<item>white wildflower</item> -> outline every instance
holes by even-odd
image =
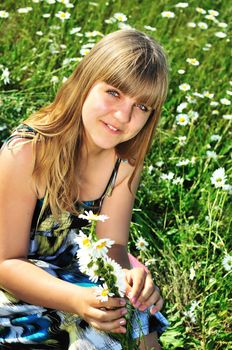
[[[220,99],[221,104],[226,105],[230,105],[231,104],[230,100],[226,98],[221,98],[223,99]]]
[[[82,27],[75,27],[71,29],[69,33],[72,35],[80,32],[81,28]]]
[[[213,110],[212,113],[214,115],[218,115],[219,113],[219,111],[217,110]]]
[[[161,14],[162,17],[167,18],[174,18],[175,16],[176,15],[172,12],[170,11],[163,11]]]
[[[49,4],[55,4],[56,2],[56,0],[47,0],[45,1]]]
[[[195,104],[197,103],[196,99],[192,96],[190,95],[186,95],[185,97],[188,102],[188,103]]]
[[[230,271],[232,268],[232,256],[230,255],[225,255],[225,257],[223,259],[222,264],[224,268],[226,271]]]
[[[95,258],[105,257],[104,256],[108,253],[109,247],[110,249],[115,242],[115,241],[105,238],[103,238],[94,243],[93,246],[92,256]]]
[[[184,160],[180,160],[180,161],[176,163],[176,166],[179,166],[177,167],[187,165],[191,162],[190,161],[189,159],[182,159]]]
[[[189,28],[195,28],[196,27],[196,23],[194,22],[188,22],[187,25]]]
[[[81,214],[77,217],[90,221],[88,222],[96,221],[100,221],[105,222],[109,217],[106,215],[102,215],[94,214],[93,211],[85,211],[84,214]]]
[[[196,10],[197,12],[202,14],[206,14],[206,10],[202,9],[204,8],[197,7]]]
[[[216,188],[223,187],[225,184],[227,176],[225,174],[225,169],[221,167],[219,168],[213,172],[211,179],[211,183],[214,185],[215,185]]]
[[[69,19],[71,15],[69,14],[71,13],[60,11],[56,14],[54,15],[61,20],[63,22],[68,19]]]
[[[226,93],[231,96],[232,96],[232,91],[228,90],[227,89]]]
[[[196,322],[196,317],[193,311],[189,310],[184,312],[183,311],[184,316],[188,318],[189,319],[191,323],[195,324]]]
[[[184,181],[184,179],[180,177],[175,177],[177,178],[173,179],[172,183],[176,185],[180,185],[178,184],[182,185]]]
[[[148,173],[151,174],[154,168],[153,165],[150,165],[148,168]]]
[[[185,74],[185,70],[184,69],[180,69],[179,68],[178,73],[182,75]]]
[[[161,174],[160,178],[164,180],[172,180],[174,176],[174,173],[170,171],[169,172],[168,174]]]
[[[84,56],[87,55],[90,51],[90,49],[88,48],[81,48],[80,53],[83,57]]]
[[[214,35],[219,38],[224,38],[228,35],[226,33],[222,32],[216,32]]]
[[[176,117],[176,123],[179,125],[184,126],[188,124],[189,124],[189,116],[186,114],[178,114]]]
[[[205,22],[199,22],[198,25],[199,28],[205,30],[209,27],[208,26]]]
[[[217,155],[215,151],[207,151],[206,153],[208,158],[215,159],[216,160],[217,159]]]
[[[37,31],[36,34],[36,35],[40,36],[43,36],[43,32],[41,31]]]
[[[8,69],[9,68],[4,68],[2,72],[1,79],[1,81],[2,79],[5,85],[10,83],[9,77],[10,73]]]
[[[150,244],[142,237],[139,237],[136,242],[135,245],[137,249],[141,251],[144,251],[148,248],[146,247]]]
[[[155,31],[158,30],[154,27],[152,27],[148,25],[144,25],[144,28],[151,31]]]
[[[9,12],[5,11],[6,10],[1,10],[0,13],[0,18],[8,18],[9,16]]]
[[[98,299],[102,302],[108,301],[108,297],[110,297],[115,296],[113,295],[115,294],[110,292],[108,287],[106,283],[104,283],[103,286],[100,286],[94,287],[95,292],[97,299]]]
[[[222,186],[222,189],[229,192],[231,195],[232,193],[232,185],[228,184],[226,184]]]
[[[227,23],[223,22],[218,22],[217,25],[222,28],[225,28],[229,25]]]
[[[178,104],[177,111],[179,113],[180,113],[185,109],[187,108],[188,104],[187,102],[185,102],[181,103],[179,106]]]
[[[194,268],[192,266],[190,269],[190,275],[189,276],[190,280],[192,280],[196,277],[196,273]]]
[[[204,95],[197,92],[193,92],[193,95],[197,97],[204,98]]]
[[[93,244],[92,243],[89,237],[86,235],[85,235],[80,229],[79,234],[75,239],[75,242],[78,244],[81,249],[85,249],[87,250],[92,249]]]
[[[52,76],[51,81],[50,79],[51,83],[56,84],[59,82],[59,78],[56,76]]]
[[[23,8],[19,8],[18,11],[17,9],[18,13],[22,13],[20,14],[24,13],[25,14],[30,12],[31,10],[32,12],[32,7],[27,7]]]
[[[216,101],[212,101],[209,103],[211,104],[209,105],[214,107],[219,105],[220,104]]]
[[[46,13],[41,16],[44,18],[48,18],[52,15],[50,13]]]
[[[211,16],[215,16],[215,17],[219,15],[219,12],[214,10],[208,10],[208,12]]]
[[[186,62],[194,66],[198,66],[200,64],[198,60],[195,58],[188,58],[187,57]]]
[[[161,166],[165,163],[162,161],[158,161],[154,164],[158,167],[163,167]]]
[[[182,91],[187,91],[191,89],[189,88],[191,88],[189,84],[185,83],[184,83],[180,85],[179,84],[179,89]]]
[[[227,120],[231,120],[232,119],[232,115],[228,115],[230,114],[226,115],[223,115],[222,118]]]
[[[111,267],[114,270],[112,271],[116,279],[116,286],[118,290],[120,296],[122,297],[125,295],[126,289],[126,282],[125,273],[121,266],[118,263],[107,256],[105,260]]]
[[[199,113],[196,111],[191,110],[188,112],[188,116],[194,121],[196,121],[199,117]]]
[[[217,134],[213,134],[212,136],[211,134],[210,141],[217,141],[221,140],[221,136]]]
[[[127,16],[125,14],[121,13],[115,13],[113,16],[115,19],[121,22],[126,22],[127,20]]]
[[[175,7],[180,8],[185,8],[189,6],[189,4],[185,2],[179,2],[181,3],[177,3],[175,6]]]
[[[179,136],[178,139],[179,143],[181,146],[186,144],[186,141],[187,137],[185,136]]]
[[[209,91],[204,91],[203,94],[203,96],[208,98],[211,99],[214,97],[214,93],[210,93]]]

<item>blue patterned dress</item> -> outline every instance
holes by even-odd
[[[30,304],[17,299],[0,287],[0,349],[31,350],[37,349],[70,350],[80,349],[85,350],[118,350],[122,349],[118,341],[108,334],[96,330],[76,315],[71,314]],[[32,222],[30,236],[30,243],[27,260],[46,271],[50,274],[65,281],[88,288],[96,285],[85,275],[80,272],[76,256],[78,249],[75,239],[80,229],[89,223],[85,220],[81,219],[65,211],[60,216],[59,223],[53,216],[50,209],[46,204],[48,192],[45,197],[37,200]],[[168,324],[161,312],[149,317],[149,312],[138,312],[138,316],[142,324],[142,328],[134,321],[134,337],[141,336],[141,331],[146,334],[154,330],[162,333]],[[79,210],[92,210],[96,213],[100,211],[104,197],[112,192],[120,163],[120,159],[117,159],[111,176],[103,194],[100,198],[94,201],[78,204]],[[16,132],[8,138],[7,144],[20,137],[20,132],[30,140],[36,132],[24,124],[18,127]]]

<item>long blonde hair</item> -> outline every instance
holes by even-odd
[[[153,134],[161,113],[161,109],[166,97],[168,81],[167,74],[167,65],[165,55],[160,45],[152,38],[143,33],[133,29],[123,29],[107,35],[97,43],[78,65],[74,72],[61,87],[52,103],[42,108],[23,122],[39,132],[33,141],[40,140],[35,156],[35,166],[33,174],[37,184],[43,177],[49,196],[49,204],[52,212],[56,217],[60,211],[69,209],[73,214],[79,214],[75,204],[79,197],[80,187],[77,164],[80,160],[80,152],[84,139],[84,130],[81,116],[83,104],[91,88],[96,81],[104,81],[125,93],[152,107],[152,112],[142,130],[132,139],[116,146],[117,157],[128,160],[134,167],[134,171],[129,181],[129,187],[137,169],[141,164],[151,144]]]

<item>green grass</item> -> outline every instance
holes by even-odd
[[[118,29],[118,21],[111,24],[104,22],[118,12],[123,12],[127,17],[126,23],[155,37],[161,44],[167,53],[170,70],[170,87],[168,96],[150,154],[147,158],[134,210],[131,231],[130,250],[144,262],[148,264],[165,299],[165,312],[171,324],[167,332],[161,337],[164,350],[175,349],[200,349],[215,350],[232,348],[231,335],[231,271],[226,271],[222,264],[225,255],[231,255],[231,191],[215,187],[211,182],[212,173],[220,167],[224,168],[227,176],[226,184],[232,184],[232,170],[231,117],[224,118],[223,115],[231,115],[231,106],[220,103],[221,98],[231,99],[232,83],[229,79],[231,44],[230,40],[231,28],[229,22],[232,10],[228,1],[198,1],[190,0],[187,8],[175,8],[175,2],[170,0],[152,1],[148,0],[104,1],[100,0],[93,3],[84,0],[72,1],[74,8],[66,9],[64,5],[59,3],[48,5],[45,0],[41,2],[4,0],[1,4],[0,9],[10,12],[7,19],[0,18],[1,33],[0,42],[0,78],[4,67],[10,70],[10,83],[6,84],[0,79],[1,94],[0,101],[0,142],[5,139],[12,128],[33,111],[52,100],[63,78],[68,76],[78,62],[62,63],[67,58],[79,58],[82,45],[100,39],[99,35],[90,39],[84,33],[97,30],[104,34]],[[186,100],[187,95],[196,101],[187,106],[182,113],[198,112],[199,116],[195,121],[191,117],[188,125],[183,126],[176,124],[177,107]],[[229,24],[225,29],[195,10],[199,5],[207,11],[213,9],[219,12],[216,20]],[[135,245],[141,235],[149,244],[149,249],[138,251]],[[62,23],[55,15],[60,9],[71,13],[71,18]],[[174,179],[180,176],[182,184],[174,184],[172,180],[163,180],[161,175],[173,172]],[[192,28],[187,26],[187,22],[204,22],[208,24],[208,29]],[[29,14],[18,14],[17,8],[30,6],[34,9]],[[194,91],[203,94],[205,90],[214,94],[213,98],[193,96]],[[175,18],[163,18],[160,12],[169,10],[175,13]],[[181,83],[188,83],[192,87],[185,93],[178,88]],[[195,58],[200,62],[199,66],[194,66],[186,62],[186,58]],[[75,27],[81,27],[80,33],[84,36],[71,35],[70,30]],[[206,155],[208,150],[216,152],[217,158],[213,160]],[[187,313],[195,300],[197,305],[189,318]],[[182,159],[188,159],[190,163],[180,166],[175,165]],[[224,32],[228,35],[222,39],[214,35],[218,32]],[[158,28],[154,32],[145,29],[144,24]],[[185,145],[180,145],[179,136],[186,136]],[[217,141],[211,141],[211,136],[216,134],[222,137]],[[53,76],[58,76],[58,83],[50,83]],[[52,14],[48,19],[41,16],[46,13]],[[186,74],[179,74],[178,69],[184,69]],[[212,101],[218,102],[217,106],[210,105]],[[42,31],[44,35],[38,36],[37,31]],[[190,280],[190,271],[195,273]],[[203,49],[209,44],[208,50]]]

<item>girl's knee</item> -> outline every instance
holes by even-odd
[[[152,332],[154,333],[150,333],[142,338],[140,344],[140,350],[162,350],[161,346],[158,341],[158,339],[157,332]]]

